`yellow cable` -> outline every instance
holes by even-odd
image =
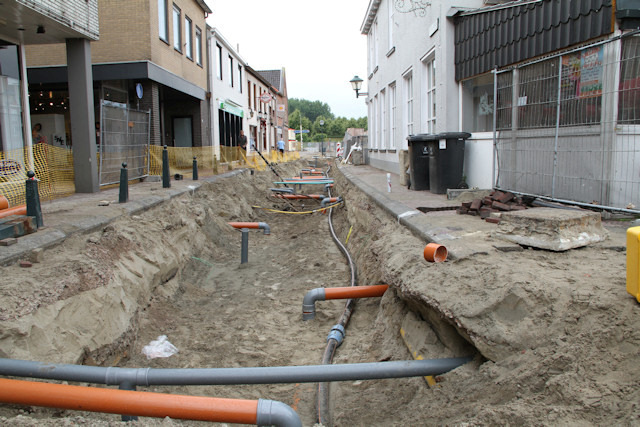
[[[334,207],[342,203],[342,201],[341,201],[325,207],[309,211],[299,212],[284,211],[258,206],[251,206],[254,208],[261,209],[277,213],[292,214],[311,214],[317,212],[321,212]]]
[[[346,245],[348,244],[349,238],[352,232],[353,226],[351,226],[346,239],[345,244]]]

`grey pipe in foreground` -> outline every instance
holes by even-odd
[[[0,375],[92,383],[111,385],[129,384],[136,386],[167,385],[236,385],[344,381],[440,375],[471,361],[473,357],[460,357],[441,359],[396,361],[331,365],[320,365],[272,367],[224,368],[200,368],[166,369],[101,367],[66,364],[50,364],[41,362],[0,358]]]
[[[259,426],[269,426],[273,425],[277,426],[296,427],[302,427],[301,421],[297,413],[289,406],[279,401],[259,399],[258,403],[256,423]]]

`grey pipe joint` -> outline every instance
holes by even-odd
[[[264,230],[264,234],[266,235],[270,235],[270,228],[268,224],[264,222],[259,222],[258,224],[258,228]]]
[[[314,319],[315,317],[315,301],[325,301],[325,288],[316,288],[307,292],[303,300],[303,321]]]
[[[323,198],[321,202],[321,207],[325,208],[327,204],[330,203],[331,197],[325,197],[327,198]],[[336,202],[334,203],[338,203],[342,202],[342,197],[338,197]]]
[[[256,422],[257,426],[272,426],[270,425],[286,427],[302,427],[301,421],[297,413],[289,406],[281,402],[271,400],[259,399],[258,402]]]
[[[327,342],[332,339],[334,339],[337,343],[336,347],[340,346],[346,334],[345,329],[342,325],[338,324],[336,324],[331,330],[327,338]]]

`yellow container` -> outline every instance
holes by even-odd
[[[627,280],[626,284],[628,293],[634,296],[640,303],[640,226],[627,229]]]

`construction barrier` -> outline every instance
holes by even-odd
[[[32,153],[28,148],[14,150],[0,151],[0,195],[7,199],[9,208],[25,204],[25,183],[28,169],[34,171],[39,182],[38,189],[41,201],[45,201],[68,196],[75,193],[73,154],[72,148],[52,146],[48,144],[34,144]],[[199,176],[203,177],[216,175],[237,168],[249,168],[257,170],[265,170],[268,166],[259,154],[253,151],[247,153],[239,147],[221,147],[218,154],[214,147],[168,147],[170,176],[178,174],[191,178],[193,172],[193,158],[196,157]],[[162,146],[152,145],[149,149],[149,174],[162,176]],[[262,154],[269,163],[290,162],[300,158],[299,152],[286,152],[282,154],[273,151]],[[96,163],[100,165],[99,154]]]

